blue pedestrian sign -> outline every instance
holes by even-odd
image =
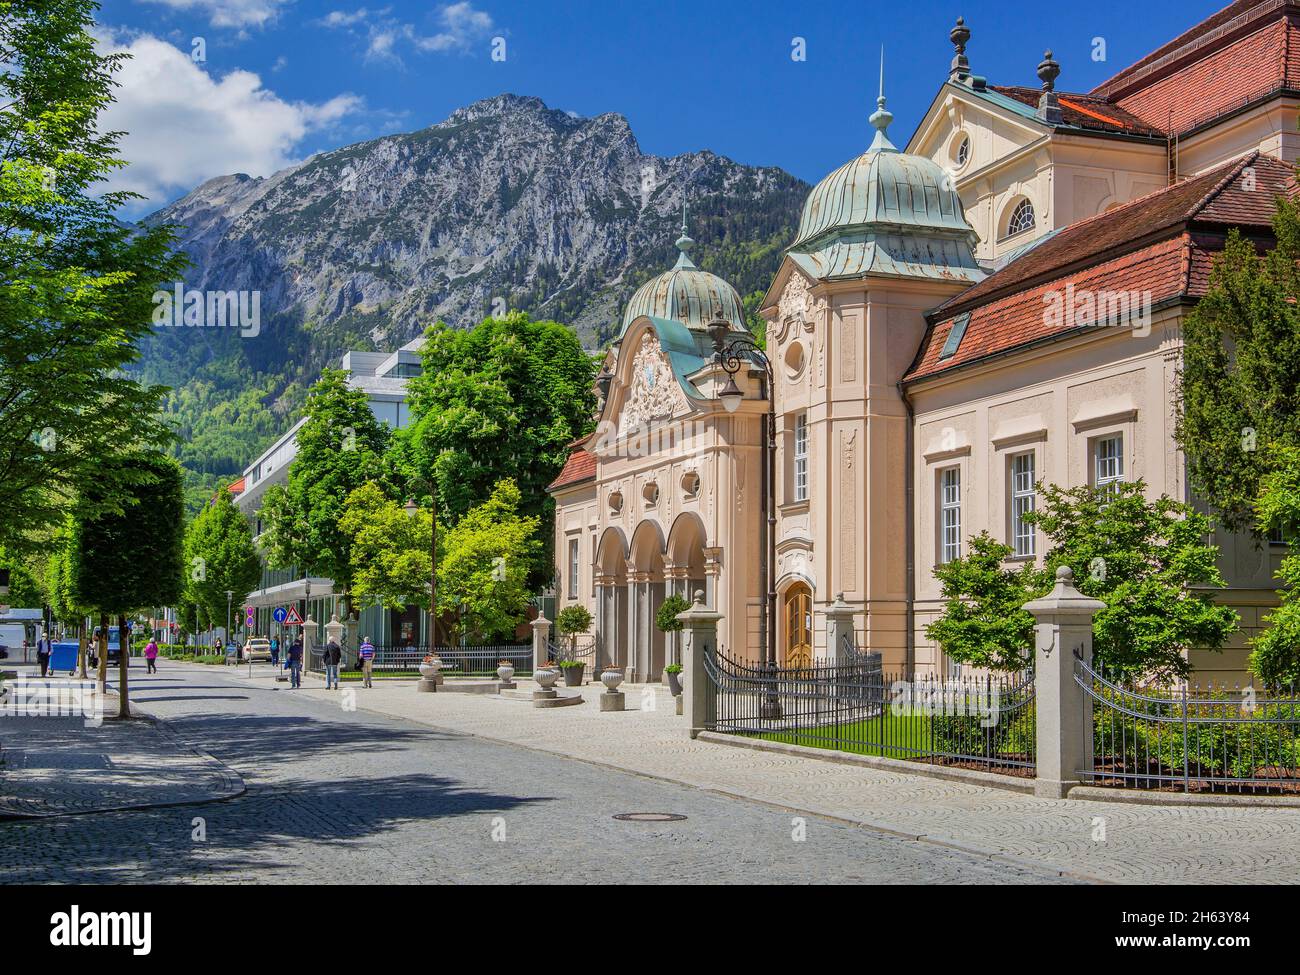
[[[286,609],[283,607],[276,607],[273,612],[273,618],[275,622],[283,624],[287,618],[288,614]]]

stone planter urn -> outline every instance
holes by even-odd
[[[609,692],[615,692],[625,678],[621,669],[609,668],[601,673],[600,678],[602,682],[606,687]]]
[[[579,687],[582,685],[585,668],[585,663],[579,663],[575,666],[570,666],[561,668],[566,687]]]
[[[665,674],[670,691],[673,697],[677,697],[682,694],[683,688],[680,671],[666,671]]]
[[[534,679],[541,689],[545,691],[553,690],[554,685],[558,680],[560,676],[558,669],[546,667],[537,669],[534,673]]]
[[[503,664],[497,667],[496,672],[501,682],[506,683],[511,683],[515,670],[514,666],[510,664]]]
[[[419,666],[419,672],[425,679],[432,680],[436,680],[439,675],[440,669],[442,665],[440,659],[436,658],[429,662],[422,662]]]

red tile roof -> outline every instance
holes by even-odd
[[[1298,186],[1291,166],[1255,152],[1199,176],[1062,229],[980,283],[953,297],[928,315],[931,325],[906,380],[915,380],[1046,339],[1092,321],[1056,323],[1046,313],[1048,292],[1060,293],[1073,284],[1075,291],[1149,291],[1152,303],[1183,295],[1203,295],[1214,245],[1192,231],[1198,227],[1212,232],[1233,225],[1268,227],[1278,194],[1294,195]],[[939,360],[956,318],[967,312],[971,314],[954,355]]]
[[[1137,116],[1100,98],[1086,94],[1058,92],[1063,122],[1068,125],[1107,132],[1150,136],[1164,138],[1165,129],[1153,127]],[[1039,89],[1017,86],[989,85],[990,89],[1029,106],[1037,108],[1042,93]]]
[[[553,492],[558,489],[570,486],[595,477],[597,465],[595,455],[582,447],[577,447],[570,454],[556,479],[548,486],[547,490]],[[585,443],[587,437],[575,443]]]

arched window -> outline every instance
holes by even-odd
[[[955,161],[958,167],[964,166],[969,159],[970,155],[970,141],[968,136],[963,136],[957,147],[955,154]]]
[[[1034,208],[1029,199],[1021,199],[1012,210],[1007,226],[1005,237],[1011,237],[1023,232],[1034,228],[1036,220]]]

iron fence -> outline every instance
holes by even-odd
[[[570,661],[582,663],[586,665],[588,672],[594,672],[596,660],[596,642],[593,636],[580,636],[575,639],[564,637],[557,641],[548,641],[548,652],[552,660],[558,663]]]
[[[1094,785],[1186,792],[1229,792],[1263,794],[1300,793],[1300,697],[1293,686],[1284,694],[1267,694],[1251,687],[1233,688],[1179,684],[1171,686],[1139,686],[1106,674],[1103,667],[1092,667],[1075,654],[1075,682],[1083,689],[1092,720],[1093,768],[1078,771]]]
[[[1033,775],[1036,759],[1033,673],[911,679],[882,671],[879,654],[856,652],[840,662],[791,668],[749,664],[730,659],[721,649],[705,655],[704,666],[715,692],[713,713],[705,719],[711,730],[806,746],[835,749],[854,753],[990,770],[1024,776]]]
[[[532,674],[533,660],[531,645],[488,645],[439,647],[433,652],[441,661],[441,673],[446,676],[486,677],[494,676],[500,661],[507,660],[515,667],[516,674],[526,676]],[[427,646],[410,646],[376,645],[376,653],[372,667],[374,676],[395,677],[419,677],[419,666],[430,651]],[[345,650],[340,674],[341,679],[360,677],[361,665],[355,651]],[[324,673],[322,648],[315,646],[308,655],[308,669],[313,672]]]

